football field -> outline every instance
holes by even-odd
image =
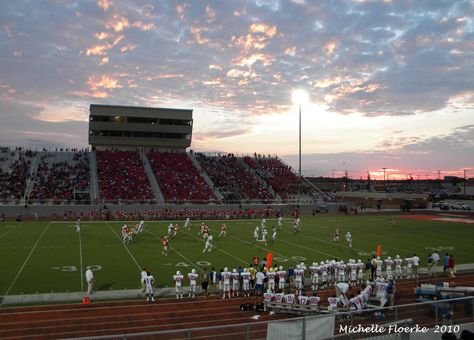
[[[5,222],[0,225],[0,295],[83,291],[88,287],[83,276],[88,265],[92,266],[96,280],[96,289],[103,290],[134,289],[139,288],[140,267],[147,266],[156,279],[156,287],[172,286],[172,274],[179,270],[186,275],[193,267],[199,273],[205,270],[248,266],[254,257],[262,258],[269,252],[273,253],[273,263],[287,267],[304,261],[307,265],[317,261],[336,258],[346,261],[350,258],[366,261],[376,249],[377,245],[381,245],[382,257],[399,255],[403,257],[416,253],[422,260],[421,266],[425,266],[427,255],[435,249],[439,250],[441,257],[447,252],[454,255],[457,263],[474,263],[474,254],[472,250],[472,223],[459,223],[452,219],[436,220],[403,218],[395,216],[396,225],[391,225],[389,216],[376,214],[368,216],[321,215],[313,217],[302,217],[302,231],[294,235],[290,218],[285,220],[283,230],[278,232],[277,241],[266,244],[254,241],[253,234],[255,226],[260,226],[261,219],[227,221],[227,238],[218,238],[222,221],[205,221],[214,237],[214,247],[212,252],[203,253],[204,243],[199,235],[200,221],[192,221],[191,232],[182,228],[184,221],[178,221],[181,228],[177,237],[170,241],[169,256],[161,256],[162,247],[161,239],[166,233],[169,221],[147,221],[143,232],[127,245],[121,242],[121,227],[123,222],[105,222],[83,221],[80,234],[76,232],[75,222]],[[335,228],[339,228],[341,241],[337,244],[332,242],[332,235]],[[267,219],[268,238],[271,239],[272,226],[277,224],[275,219]],[[349,248],[344,236],[349,230],[353,237],[353,249]]]

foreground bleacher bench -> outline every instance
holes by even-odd
[[[319,305],[311,305],[291,304],[279,302],[269,301],[265,301],[264,303],[266,311],[272,311],[276,313],[292,314],[303,315],[314,315],[324,313],[330,313],[326,310],[321,310]]]

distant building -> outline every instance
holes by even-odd
[[[93,148],[100,149],[108,148],[125,149],[131,149],[140,148],[147,149],[185,151],[191,144],[193,119],[192,118],[192,110],[180,109],[159,108],[90,104],[89,129],[89,143]]]

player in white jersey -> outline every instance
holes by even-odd
[[[241,273],[237,272],[236,268],[234,268],[231,274],[232,282],[232,296],[237,297],[238,297],[239,287],[240,274]]]
[[[278,219],[278,229],[281,230],[283,229],[283,221],[282,216],[279,216]]]
[[[323,289],[326,288],[326,287],[328,283],[328,266],[323,262],[325,261],[321,261],[319,266],[321,274],[321,285]]]
[[[376,297],[380,300],[380,307],[383,307],[385,304],[387,300],[386,297],[386,289],[388,285],[382,277],[381,279],[377,279],[375,283],[375,293]]]
[[[303,289],[304,279],[304,271],[301,267],[300,265],[297,265],[295,271],[294,269],[295,279],[295,285],[296,295],[301,295],[302,287]]]
[[[188,278],[190,282],[189,294],[189,298],[190,297],[194,299],[195,298],[196,286],[198,275],[197,273],[196,275],[196,271],[195,269],[191,269],[193,270],[189,273],[188,274]]]
[[[266,219],[262,219],[261,225],[262,229],[265,229],[266,227]]]
[[[278,281],[278,289],[281,291],[283,291],[285,287],[285,282],[287,273],[283,268],[283,266],[280,266],[278,272],[277,271]]]
[[[182,300],[183,296],[183,287],[182,285],[184,277],[181,273],[180,271],[177,271],[175,275],[174,274],[173,279],[175,283],[176,297],[177,299],[181,298]]]
[[[376,262],[376,277],[381,277],[382,275],[382,266],[383,262],[380,258],[380,256],[377,256],[376,260],[375,264]]]
[[[337,297],[335,296],[333,296],[328,298],[328,311],[335,311],[339,304],[341,304],[341,300]]]
[[[259,228],[257,225],[254,230],[254,237],[257,243],[259,240]]]
[[[346,264],[341,260],[338,265],[338,281],[341,282],[347,281],[346,280],[345,274],[346,268]]]
[[[230,283],[231,277],[231,273],[229,272],[227,267],[225,267],[224,270],[221,275],[222,275],[222,287],[223,294],[222,299],[225,299],[226,292],[228,295],[229,299],[231,298]]]
[[[356,264],[354,259],[350,259],[348,266],[349,269],[350,283],[351,286],[355,286],[357,283],[357,264]]]
[[[407,278],[412,278],[413,276],[413,258],[408,256],[409,257],[405,258],[406,266],[406,274]]]
[[[272,241],[274,242],[277,238],[277,231],[275,227],[276,226],[273,226],[272,233]]]
[[[298,216],[295,220],[294,218],[293,225],[293,232],[295,233],[300,231],[301,229],[301,222],[299,217]]]
[[[144,220],[141,220],[139,224],[138,223],[137,233],[141,233],[144,229]]]
[[[147,268],[148,267],[144,267],[141,272],[140,275],[141,291],[140,289],[139,295],[144,296],[145,296],[146,288],[146,284],[145,280],[148,275]]]
[[[392,276],[392,267],[394,263],[394,262],[389,255],[387,258],[384,262],[385,262],[386,276],[388,278]]]
[[[76,229],[77,233],[79,233],[81,228],[81,222],[79,218],[76,223]]]
[[[351,305],[351,309],[358,310],[363,310],[362,299],[361,295],[358,295],[358,296],[351,298],[349,301]]]
[[[311,295],[309,298],[309,302],[308,300],[309,305],[315,306],[319,306],[320,304],[320,297],[316,296],[315,292],[312,297]]]
[[[169,236],[173,236],[174,232],[173,231],[173,225],[171,222],[168,226],[168,230],[167,228],[168,232],[167,230]]]
[[[352,236],[350,232],[347,232],[345,236],[346,240],[347,241],[350,248],[352,248]]]
[[[264,303],[266,302],[270,302],[274,301],[275,295],[272,291],[268,290],[263,294],[263,299]],[[266,304],[264,304],[264,311],[266,311]]]
[[[224,222],[221,226],[221,230],[219,236],[217,237],[222,237],[220,236],[226,237],[226,228],[227,228],[225,223]]]
[[[267,230],[264,228],[262,228],[262,240],[261,240],[266,246],[268,245],[267,240]]]
[[[153,283],[154,285],[154,279],[152,275],[148,272],[146,278],[144,279],[145,283],[145,293],[147,297],[146,300],[149,301],[155,301],[154,294]]]
[[[395,278],[397,279],[401,279],[402,277],[402,262],[403,260],[398,256],[400,255],[396,255],[394,262],[395,262]]]
[[[319,277],[319,272],[320,268],[318,264],[319,263],[313,262],[312,266],[309,267],[309,268],[311,275],[311,286],[313,291],[317,290],[318,289]]]
[[[275,302],[279,302],[280,303],[284,301],[284,297],[285,293],[281,292],[279,293],[275,293],[274,296]]]
[[[248,270],[248,268],[244,268],[244,270],[241,275],[242,277],[243,291],[244,297],[250,297],[250,291],[249,293],[250,283],[250,274]]]
[[[273,294],[275,291],[275,282],[276,272],[274,272],[273,268],[269,268],[268,272],[266,274],[268,282],[268,290],[270,290]]]
[[[290,294],[285,294],[284,297],[284,302],[290,304],[294,304],[295,302],[295,294],[289,293]]]
[[[364,263],[362,263],[361,259],[358,259],[357,264],[357,281],[359,284],[362,283],[363,279],[363,272],[365,267]]]
[[[298,304],[303,305],[307,305],[309,300],[309,297],[304,295],[299,295],[297,299],[298,299]]]
[[[190,218],[188,217],[185,222],[184,227],[185,228],[189,231],[190,231],[191,227],[191,225]]]
[[[202,253],[205,253],[206,251],[211,252],[213,245],[213,238],[212,234],[208,236],[205,242],[205,247]]]

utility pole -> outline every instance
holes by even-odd
[[[387,191],[386,184],[386,169],[388,168],[383,167],[385,168],[382,168],[384,173],[383,177],[384,179],[384,191]]]
[[[437,170],[439,183],[439,187],[441,190],[441,170]]]
[[[345,170],[345,191],[348,191],[348,170]]]
[[[463,175],[464,181],[464,197],[466,194],[466,181],[467,183],[466,175],[467,169],[464,169],[463,171],[464,173],[464,177]]]

